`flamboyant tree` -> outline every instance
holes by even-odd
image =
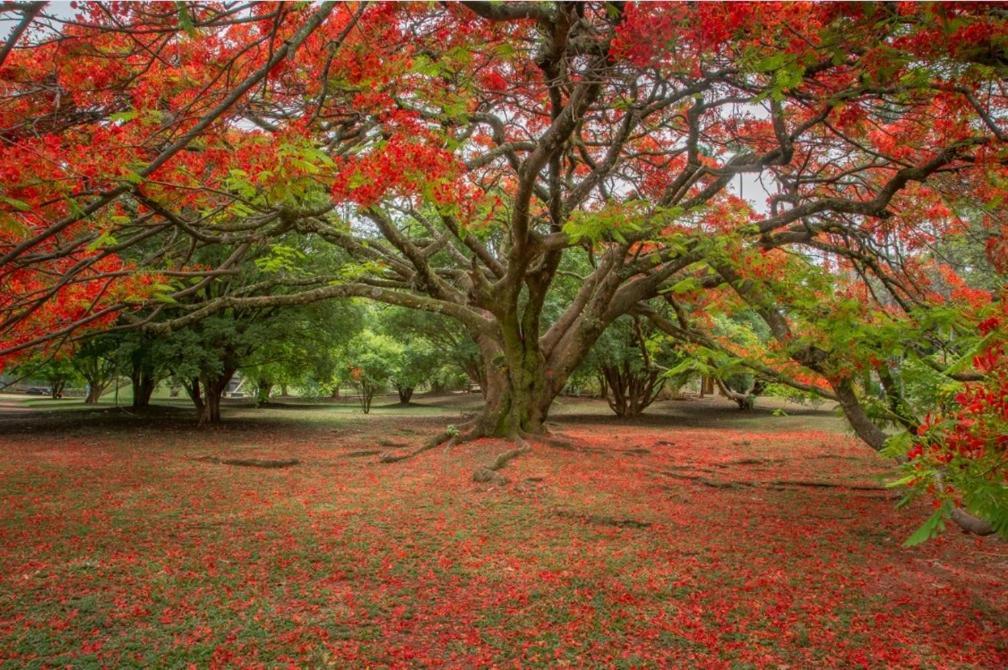
[[[987,256],[1003,270],[1005,222],[996,219],[1006,180],[1005,71],[1008,61],[1008,21],[999,7],[967,4],[513,3],[314,5],[197,3],[183,6],[85,4],[75,20],[58,19],[36,4],[11,6],[19,21],[0,54],[0,150],[5,171],[0,232],[0,355],[10,355],[104,323],[142,300],[176,301],[230,273],[259,245],[295,234],[319,252],[337,246],[351,262],[310,274],[281,263],[256,285],[188,305],[181,315],[148,310],[135,324],[157,331],[190,324],[222,310],[357,296],[441,314],[459,321],[480,350],[487,403],[468,435],[540,434],[553,400],[606,327],[625,313],[644,316],[683,342],[719,347],[707,310],[748,308],[765,322],[772,344],[744,358],[761,377],[835,398],[865,442],[881,449],[887,429],[866,400],[866,383],[877,378],[886,389],[890,424],[911,429],[915,418],[901,406],[897,366],[942,368],[940,357],[968,350],[977,326],[1001,295],[961,296],[929,250],[935,241],[963,226],[964,200],[984,214]],[[557,303],[554,288],[571,268],[585,267],[570,298]],[[762,181],[765,197],[744,199],[733,185],[744,176]],[[194,250],[208,245],[227,250],[213,265],[194,263]],[[897,361],[884,350],[900,332],[915,334]],[[983,384],[983,370],[951,370],[952,381]],[[648,303],[666,300],[677,319],[667,319]],[[139,245],[152,250],[139,258],[125,253]]]

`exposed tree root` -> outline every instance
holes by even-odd
[[[379,460],[382,463],[391,463],[406,460],[432,449],[447,442],[448,447],[460,441],[460,433],[456,430],[446,430],[433,438],[420,447],[404,454],[395,454],[388,452],[383,453]],[[467,436],[461,440],[472,438]]]
[[[883,492],[888,489],[876,486],[839,484],[825,482],[801,480],[773,480],[765,483],[769,486],[790,487],[832,488],[856,491],[864,491]]]
[[[887,489],[881,487],[851,484],[840,484],[827,482],[798,480],[772,480],[764,482],[756,482],[712,479],[699,475],[692,475],[666,470],[653,470],[652,472],[671,478],[696,482],[709,487],[724,489],[757,488],[773,490],[784,490],[797,487],[822,488],[883,493],[887,493]],[[883,497],[892,498],[896,496],[886,495]]]
[[[726,468],[733,465],[769,465],[782,464],[787,461],[784,459],[776,459],[770,458],[766,459],[756,458],[745,458],[736,460],[717,463],[712,463],[713,467]]]
[[[380,439],[377,443],[379,446],[391,448],[406,448],[410,446],[408,443],[398,441],[389,439]]]
[[[651,527],[651,523],[633,519],[582,513],[574,512],[566,510],[555,510],[554,513],[557,516],[596,525],[601,525],[625,528],[636,528],[641,529]]]
[[[528,442],[520,436],[516,436],[514,441],[517,446],[513,449],[498,455],[492,463],[488,466],[477,469],[473,474],[473,480],[477,482],[484,482],[505,483],[507,480],[498,473],[508,462],[529,451],[531,448]]]
[[[651,450],[641,447],[636,447],[622,450],[618,450],[619,453],[627,454],[632,455],[646,455],[651,453]]]
[[[195,461],[236,466],[264,468],[271,469],[291,467],[300,463],[299,459],[225,459],[213,456],[205,456],[203,457],[195,458]]]
[[[380,454],[382,450],[362,450],[358,451],[355,451],[344,454],[344,457],[349,458],[370,456]]]
[[[576,440],[567,436],[545,432],[536,434],[524,433],[521,436],[527,440],[540,443],[546,446],[559,449],[584,453],[592,453],[601,452],[605,450],[588,447],[580,447],[576,445]]]

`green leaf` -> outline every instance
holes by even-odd
[[[0,201],[1,201],[20,211],[29,211],[33,208],[31,205],[23,201],[6,196],[0,196]]]
[[[920,476],[916,473],[912,473],[898,479],[885,483],[885,488],[897,488],[912,485],[918,478]]]
[[[179,24],[182,29],[191,37],[196,36],[196,29],[186,2],[176,2]]]
[[[702,287],[698,279],[694,277],[687,277],[674,284],[668,291],[675,294],[684,294],[698,289]]]
[[[945,521],[951,513],[951,503],[946,502],[930,517],[903,543],[903,547],[910,547],[918,545],[936,536],[944,530]]]
[[[892,436],[887,439],[883,448],[880,452],[883,456],[894,458],[904,457],[912,446],[913,436],[905,430]]]
[[[974,357],[988,345],[998,331],[994,330],[986,336],[967,349],[965,353],[943,372],[947,377],[962,371],[971,365]]]
[[[109,118],[111,121],[120,122],[127,122],[137,117],[139,113],[137,110],[127,110],[129,111],[118,112],[110,115]]]
[[[753,69],[758,72],[768,72],[775,71],[790,61],[790,57],[787,53],[780,52],[761,58],[753,63]]]

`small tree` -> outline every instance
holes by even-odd
[[[636,317],[622,317],[614,322],[600,338],[589,359],[591,366],[597,371],[601,393],[617,417],[637,417],[656,400],[664,385],[665,381],[662,368],[653,357],[661,352],[650,326],[644,321]]]
[[[357,384],[360,391],[360,403],[363,413],[369,414],[374,395],[385,387],[391,377],[393,367],[402,353],[402,347],[388,337],[365,329],[351,341],[347,348],[347,366],[349,377]]]
[[[119,364],[117,357],[117,342],[115,338],[105,335],[100,335],[85,340],[77,350],[72,359],[72,364],[88,385],[88,389],[84,403],[89,404],[96,404],[117,375]]]
[[[61,399],[67,384],[80,379],[76,369],[68,358],[62,355],[48,356],[35,356],[10,371],[15,378],[37,380],[44,380],[48,386],[51,399]]]

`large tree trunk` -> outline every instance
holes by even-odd
[[[479,342],[484,361],[485,379],[484,391],[486,400],[483,410],[475,421],[474,435],[512,437],[523,434],[539,434],[545,431],[544,425],[551,404],[556,395],[545,360],[539,350],[538,343],[531,338],[525,339],[511,338],[507,346],[488,336],[483,336]]]
[[[401,386],[397,385],[397,391],[400,403],[400,404],[405,405],[409,404],[415,388],[411,387]]]
[[[157,379],[150,370],[146,370],[142,367],[134,367],[130,376],[133,394],[132,407],[137,409],[149,407],[150,399],[157,384]]]

